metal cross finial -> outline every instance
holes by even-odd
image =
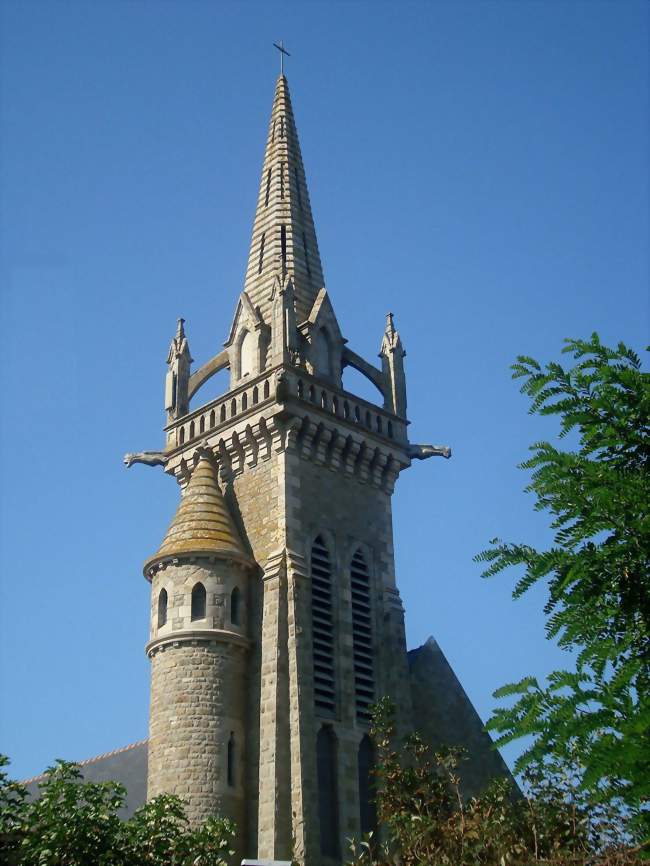
[[[288,58],[290,56],[289,52],[285,50],[282,39],[279,43],[273,43],[274,47],[276,47],[280,53],[281,71],[281,75],[285,74],[284,73],[284,67],[283,69],[284,58],[285,54]]]

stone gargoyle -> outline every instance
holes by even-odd
[[[434,456],[440,456],[449,459],[452,453],[450,447],[446,446],[422,444],[409,444],[408,449],[408,456],[412,459],[424,460]]]

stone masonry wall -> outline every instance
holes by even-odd
[[[403,614],[395,584],[392,538],[392,516],[390,496],[384,492],[300,457],[298,450],[286,453],[287,513],[287,544],[289,549],[305,556],[308,576],[311,544],[320,533],[328,546],[333,568],[334,610],[337,669],[337,717],[333,720],[319,718],[314,712],[312,688],[301,688],[302,726],[291,726],[292,753],[301,750],[301,778],[294,774],[292,779],[294,810],[300,785],[302,818],[313,834],[318,835],[318,809],[315,754],[317,733],[322,723],[331,724],[338,740],[338,769],[340,848],[343,857],[347,850],[347,838],[360,835],[358,784],[358,747],[369,726],[356,719],[350,570],[352,556],[361,547],[369,567],[372,592],[376,695],[390,694],[401,710],[400,726],[404,729],[411,727],[410,694]],[[295,608],[302,621],[295,624],[303,662],[302,679],[311,679],[311,614],[309,577],[303,603]],[[325,866],[331,861],[321,858],[319,838],[306,839],[307,866]]]
[[[193,822],[200,822],[213,815],[230,816],[242,826],[243,780],[241,770],[244,761],[243,750],[243,649],[216,641],[206,641],[168,646],[154,653],[152,660],[152,697],[150,721],[148,798],[163,792],[176,794],[188,800],[188,815]],[[228,741],[233,732],[240,747],[235,759],[235,785],[230,788],[226,775]]]

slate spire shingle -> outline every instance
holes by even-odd
[[[280,277],[282,285],[287,274],[291,276],[294,286],[297,322],[303,322],[307,318],[319,291],[325,284],[298,137],[286,77],[280,74],[277,81],[266,147],[244,288],[254,307],[259,307],[263,317],[268,322],[271,295],[276,275]]]

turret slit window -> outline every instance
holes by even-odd
[[[255,386],[252,393],[252,398],[253,404],[257,404],[259,401],[259,393],[258,388],[259,387]]]
[[[370,721],[369,707],[375,700],[375,679],[373,662],[372,613],[370,586],[370,577],[365,557],[360,549],[352,557],[351,568],[352,621],[353,631],[353,654],[356,714],[358,720],[366,723]]]
[[[334,630],[332,588],[332,570],[329,552],[320,535],[313,543],[311,553],[312,617],[314,698],[316,710],[322,715],[331,716],[335,715],[336,701],[335,668],[334,657]]]
[[[235,762],[236,758],[235,751],[236,747],[235,742],[234,732],[231,732],[227,747],[227,783],[229,787],[235,787]]]
[[[199,432],[204,434],[205,430],[205,416],[201,416],[199,426]]]
[[[305,263],[308,275],[311,276],[311,272],[308,251],[306,236],[306,233],[303,231],[302,233],[303,247]]]
[[[269,168],[267,174],[266,188],[265,197],[265,206],[268,206],[269,202],[271,183],[272,170],[273,169]]]
[[[374,748],[368,735],[365,735],[361,741],[358,751],[358,776],[359,792],[360,824],[361,834],[364,835],[377,830],[377,814],[373,781],[373,773],[375,762]]]
[[[298,171],[297,167],[294,167],[294,172],[296,188],[299,207],[302,212],[303,207],[301,194],[299,178]]]
[[[232,591],[230,605],[230,617],[232,625],[240,625],[241,618],[240,601],[240,591],[238,587],[235,587]]]
[[[265,399],[269,398],[270,392],[270,388],[268,380],[264,383],[263,391],[263,395],[264,399]]]
[[[285,163],[281,161],[280,166],[280,195],[281,199],[284,199],[284,190],[285,184],[284,180],[285,170]]]
[[[237,402],[235,397],[231,401],[231,417],[235,416],[237,412]]]
[[[204,585],[200,582],[193,587],[191,597],[191,621],[204,619],[206,615],[206,590]]]
[[[222,404],[220,411],[220,421],[223,422],[226,420],[226,405]]]
[[[211,428],[215,427],[216,423],[216,414],[214,410],[212,410],[210,414],[210,426]]]
[[[285,225],[281,225],[280,231],[281,249],[281,258],[283,269],[286,269],[287,257],[286,227]]]
[[[167,622],[168,595],[166,589],[162,588],[160,592],[158,598],[157,624],[158,628],[164,626]]]
[[[258,270],[258,274],[262,272],[263,266],[264,253],[265,241],[265,233],[263,233],[260,242],[259,255]]]
[[[320,846],[322,855],[336,859],[340,857],[337,761],[337,742],[335,733],[330,726],[323,726],[318,733],[316,742],[317,758],[317,776],[319,803]]]

